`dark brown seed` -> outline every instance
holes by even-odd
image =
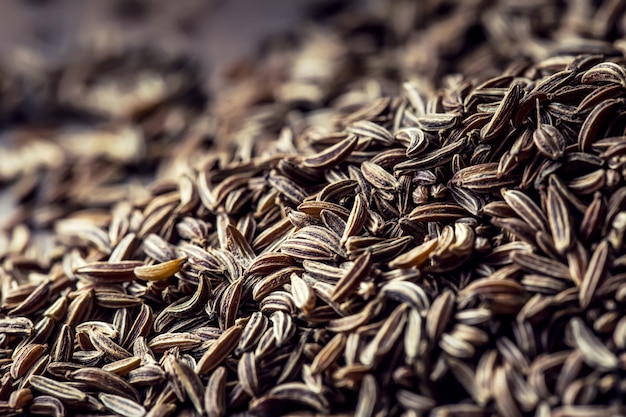
[[[342,301],[356,290],[356,288],[367,276],[369,272],[371,264],[371,257],[369,253],[366,253],[356,258],[352,266],[337,283],[334,288],[331,297],[332,301]]]
[[[124,282],[132,280],[134,277],[134,269],[143,263],[136,261],[121,261],[116,263],[106,262],[96,262],[82,266],[76,269],[76,273],[89,277],[96,280],[106,280],[106,282]]]
[[[347,158],[352,152],[357,145],[358,139],[356,136],[351,136],[335,144],[316,154],[302,159],[303,166],[319,169],[328,169],[338,164]]]
[[[137,390],[125,380],[119,376],[111,372],[106,371],[99,368],[87,367],[70,372],[69,376],[72,380],[85,383],[85,384],[106,392],[128,398],[134,401],[139,401],[139,394]]]
[[[562,156],[566,146],[566,140],[562,133],[553,125],[540,124],[534,132],[533,135],[533,140],[538,150],[551,159],[556,160]]]
[[[511,114],[515,111],[523,94],[523,91],[519,84],[513,84],[502,99],[497,108],[490,121],[481,131],[481,139],[487,141],[492,140],[499,136],[507,126],[509,122]]]
[[[243,330],[242,326],[236,325],[226,330],[203,354],[196,366],[195,372],[200,375],[205,375],[216,367],[232,352],[239,342]]]
[[[599,136],[602,129],[611,116],[622,103],[617,99],[609,99],[594,107],[585,120],[579,131],[578,140],[578,146],[580,151],[587,152],[589,151],[593,142],[601,137]]]

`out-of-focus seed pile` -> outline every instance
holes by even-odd
[[[0,415],[224,415],[493,416],[610,416],[626,414],[626,247],[626,59],[623,43],[571,38],[612,38],[620,35],[619,2],[574,2],[561,14],[557,3],[503,1],[491,6],[477,2],[394,2],[387,17],[358,15],[353,8],[317,10],[320,27],[268,42],[264,54],[231,70],[232,86],[200,94],[201,75],[186,61],[160,57],[144,50],[74,62],[16,85],[7,77],[2,116],[6,123],[0,177],[17,210],[0,223]],[[481,64],[488,74],[502,63],[519,57],[492,77],[473,78]],[[464,49],[461,34],[476,36],[475,48]],[[405,54],[416,55],[427,68],[400,64],[411,61]],[[523,44],[518,56],[506,41]],[[455,68],[466,74],[440,77]]]

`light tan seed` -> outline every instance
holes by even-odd
[[[569,327],[572,333],[573,342],[582,355],[583,359],[588,365],[601,370],[608,371],[615,369],[618,365],[618,360],[614,353],[609,350],[601,340],[596,337],[580,318],[574,316],[569,323]]]
[[[496,405],[496,409],[503,415],[514,417],[523,417],[511,393],[504,367],[501,366],[496,368],[493,383],[493,389]]]
[[[428,114],[425,114],[417,118],[417,122],[419,127],[423,130],[429,132],[437,131],[442,130],[453,128],[456,124],[458,120],[458,115],[451,113],[432,113]]]
[[[476,350],[472,344],[466,341],[452,335],[448,333],[444,333],[439,341],[439,345],[443,351],[455,358],[459,358],[463,359],[472,358],[475,354]]]
[[[181,258],[175,259],[157,264],[153,265],[146,265],[138,266],[133,269],[133,272],[136,278],[147,281],[160,281],[168,278],[179,272],[187,260],[186,256]]]
[[[139,367],[142,359],[136,356],[133,356],[128,358],[122,359],[103,365],[102,369],[116,374],[121,376],[125,376],[131,371]]]
[[[273,312],[270,317],[270,321],[273,323],[272,330],[274,334],[274,339],[277,347],[281,347],[291,339],[295,334],[297,330],[297,327],[293,320],[291,315],[283,311],[278,310]]]
[[[124,397],[116,395],[104,393],[98,394],[98,398],[107,409],[121,416],[128,417],[145,417],[146,411],[144,407],[136,402]]]
[[[355,414],[354,412],[355,417],[369,417],[375,415],[375,413],[379,399],[379,389],[375,377],[370,374],[366,374],[362,380],[356,407]]]
[[[595,293],[606,273],[607,267],[607,263],[609,252],[609,245],[606,240],[602,240],[593,252],[582,281],[579,294],[579,298],[581,307],[586,308],[590,305],[594,297]]]
[[[428,260],[430,255],[435,249],[438,243],[438,239],[431,239],[406,252],[401,254],[389,262],[389,268],[401,268],[414,267],[418,268]]]

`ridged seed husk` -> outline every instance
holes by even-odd
[[[169,415],[548,416],[626,415],[623,403],[626,338],[626,184],[626,66],[622,2],[420,2],[386,1],[372,11],[357,2],[315,5],[308,13],[318,16],[287,35],[264,42],[263,52],[229,69],[226,82],[210,86],[200,68],[160,47],[158,53],[126,50],[116,42],[94,42],[89,55],[47,64],[47,54],[19,52],[3,70],[0,215],[0,415]],[[174,26],[186,32],[196,24],[183,16]]]

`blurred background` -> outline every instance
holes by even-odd
[[[172,185],[167,183],[207,163],[207,151],[216,152],[220,161],[249,159],[269,148],[282,152],[295,152],[284,132],[296,137],[314,125],[319,133],[332,131],[335,115],[347,114],[370,105],[375,99],[399,93],[405,80],[412,80],[427,89],[455,87],[462,78],[477,81],[508,71],[512,74],[554,52],[565,54],[594,51],[610,56],[625,50],[626,1],[622,0],[257,0],[7,0],[0,3],[0,232],[8,230],[22,222],[35,229],[50,229],[55,220],[77,210],[107,210],[122,198],[137,202]]]
[[[264,36],[294,27],[314,4],[323,3],[315,0],[235,0],[231,1],[217,0],[88,0],[7,0],[0,3],[0,50],[4,57],[11,56],[17,66],[44,65],[43,60],[49,60],[48,64],[59,63],[78,50],[94,47],[105,48],[117,48],[148,44],[168,50],[183,50],[191,54],[209,69],[221,67],[237,58],[251,52]]]

